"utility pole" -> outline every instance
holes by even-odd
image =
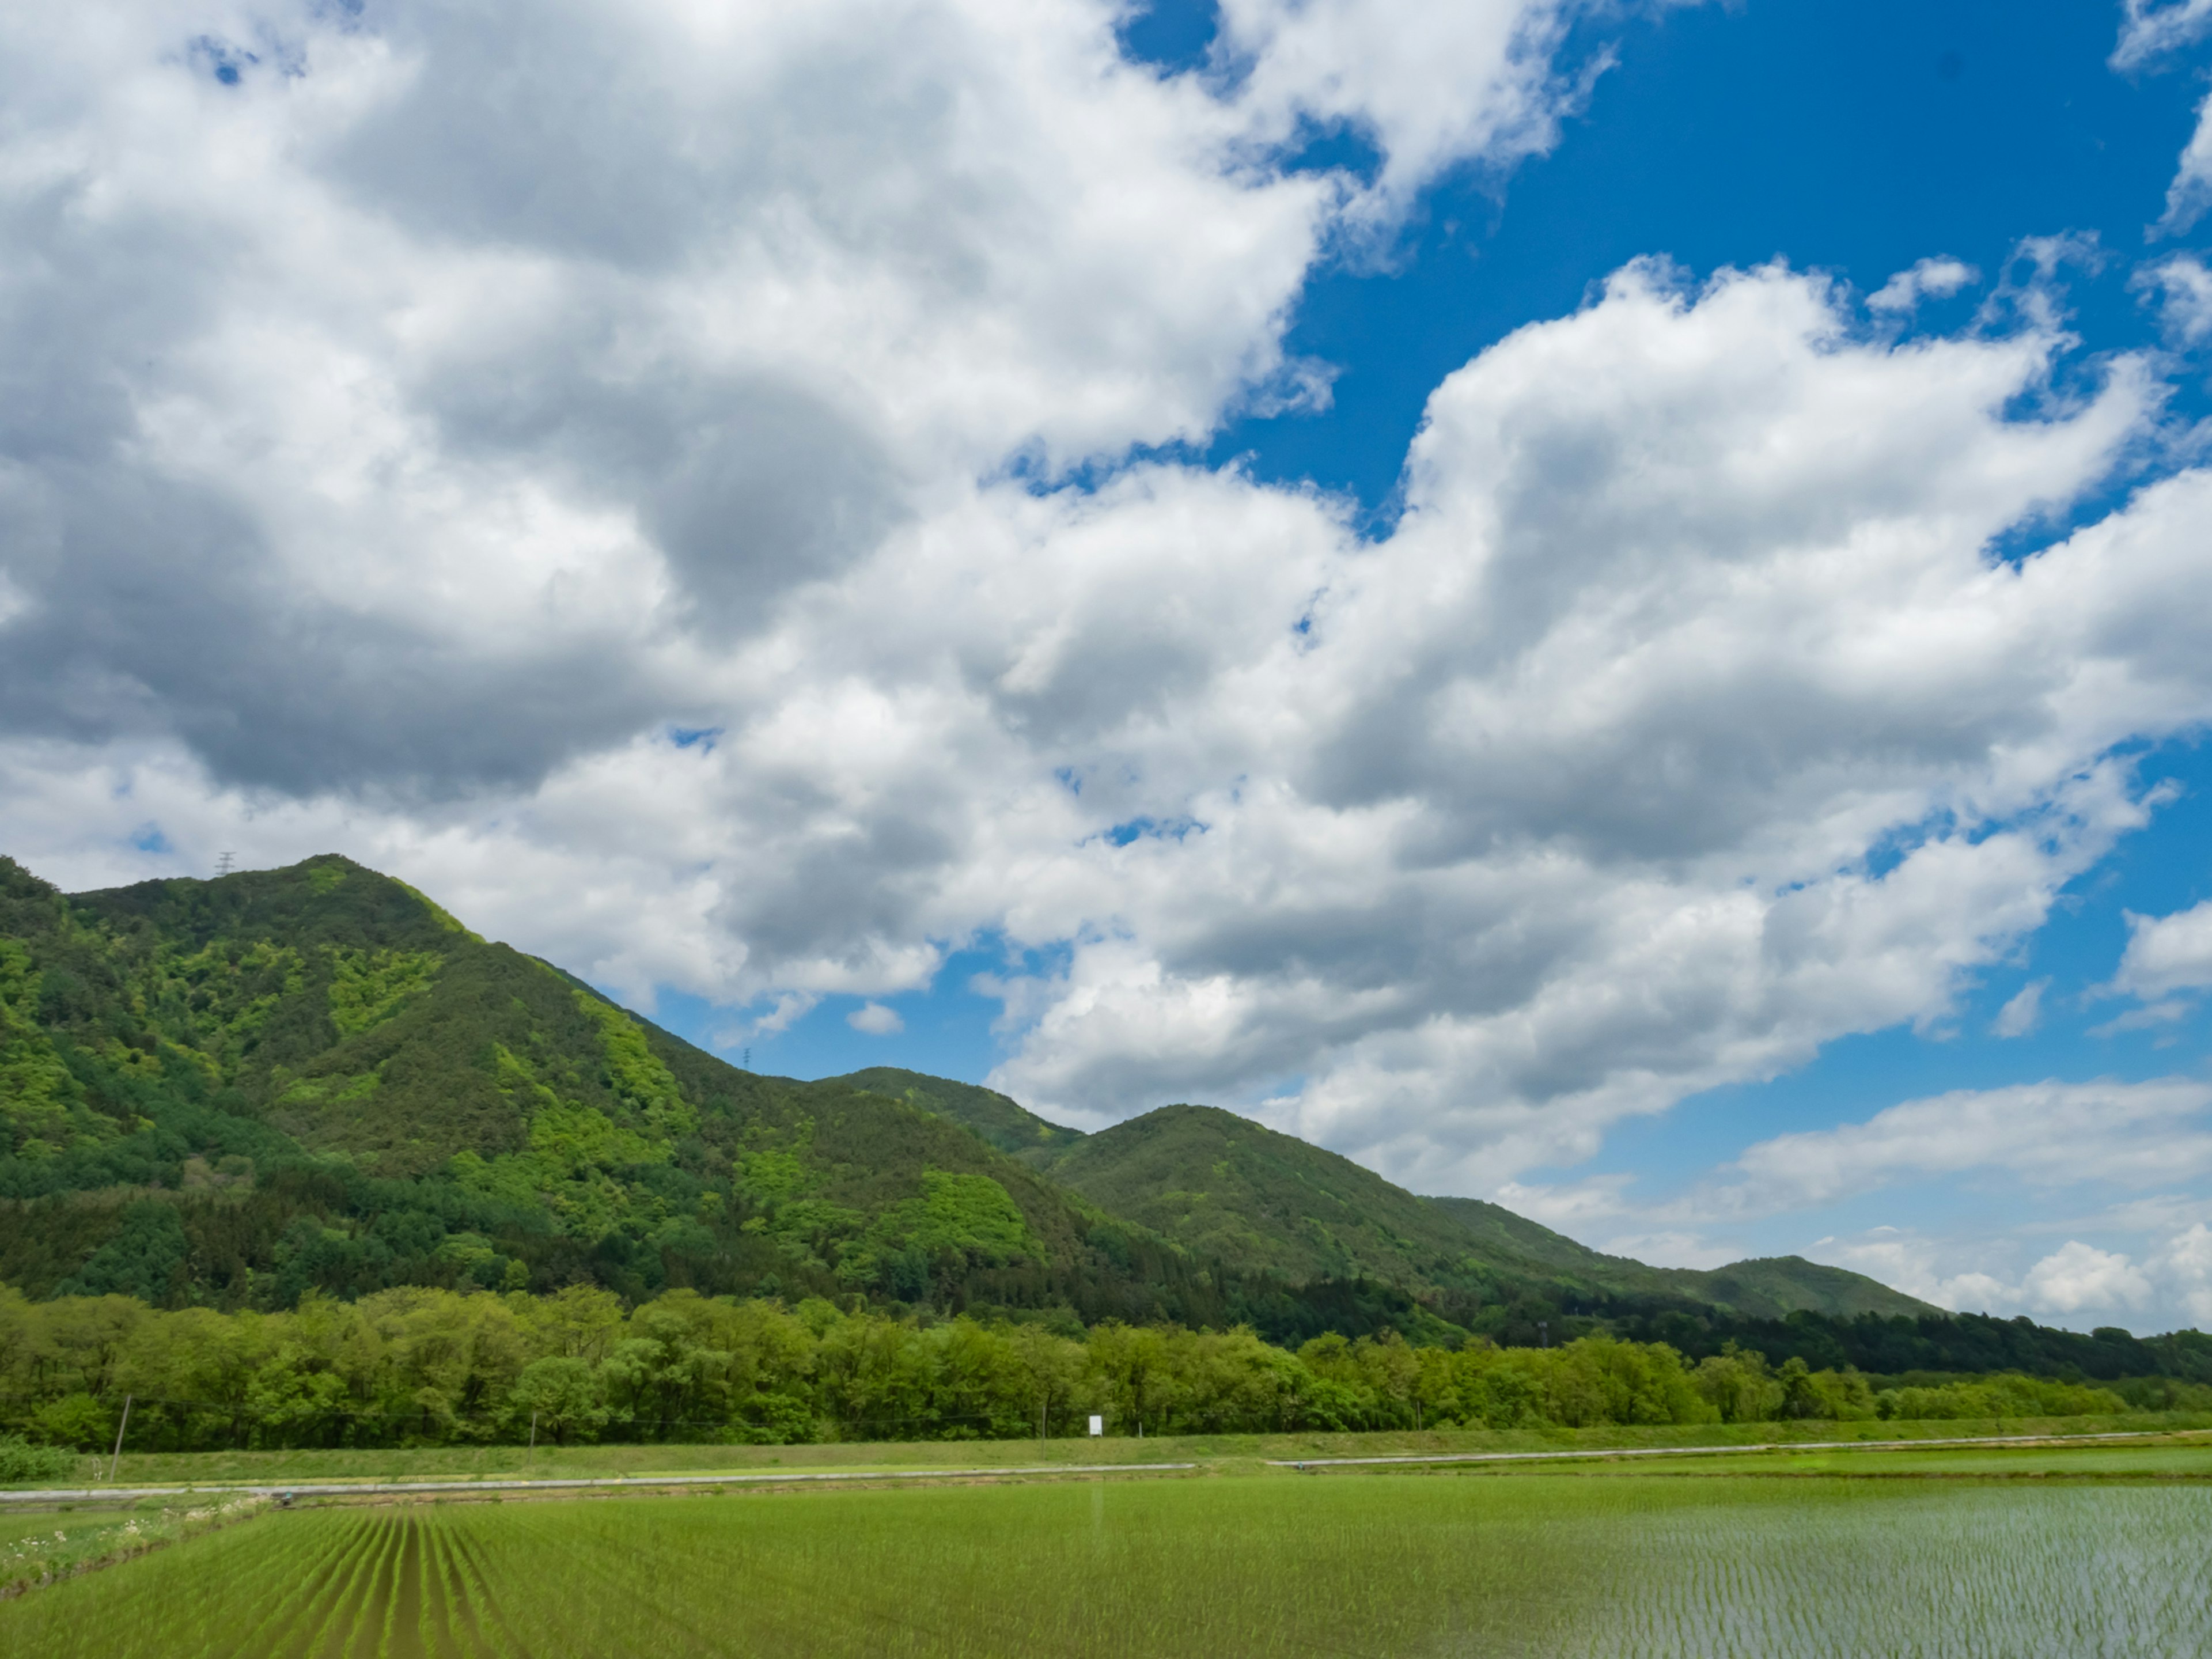
[[[126,1400],[118,1426],[111,1466],[109,1479],[111,1485],[115,1480],[133,1397],[126,1393]]]

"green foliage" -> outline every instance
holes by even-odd
[[[580,990],[574,994],[579,1008],[599,1026],[600,1042],[616,1095],[643,1119],[653,1134],[665,1139],[691,1133],[698,1127],[697,1115],[686,1101],[673,1075],[653,1053],[642,1030],[622,1009]]]
[[[1909,1387],[1882,1390],[1872,1401],[1875,1413],[1887,1419],[1992,1419],[2117,1413],[2128,1409],[2126,1401],[2114,1390],[2013,1372],[1970,1379],[1956,1379],[1935,1387]]]
[[[0,938],[0,1126],[3,1126],[9,1147],[16,1156],[40,1161],[68,1146],[113,1133],[113,1125],[101,1123],[82,1108],[82,1089],[36,1021],[41,986],[29,950],[19,940]]]
[[[411,999],[428,989],[443,963],[443,956],[434,951],[349,951],[331,949],[331,977],[328,994],[330,1018],[342,1036],[355,1036],[391,1019]]]
[[[1345,1158],[1215,1108],[1170,1105],[1085,1138],[1038,1161],[1051,1176],[1109,1211],[1140,1221],[1201,1257],[1268,1271],[1296,1282],[1370,1276],[1433,1297],[1461,1324],[1503,1335],[1502,1321],[1476,1316],[1531,1290],[1555,1302],[1581,1303],[1637,1297],[1775,1317],[1803,1307],[1836,1313],[1923,1313],[1927,1306],[1857,1275],[1792,1259],[1742,1263],[1709,1275],[1659,1269],[1596,1252],[1496,1206],[1469,1199],[1421,1199]]]
[[[56,1446],[31,1443],[18,1434],[0,1434],[0,1486],[58,1480],[70,1474],[77,1460],[67,1450]]]
[[[130,1205],[121,1212],[117,1230],[89,1255],[76,1274],[57,1287],[58,1294],[91,1296],[121,1294],[157,1303],[167,1300],[176,1279],[187,1269],[188,1244],[174,1205],[151,1200]]]
[[[0,1428],[46,1443],[96,1449],[112,1442],[124,1395],[136,1395],[128,1441],[135,1449],[512,1443],[536,1432],[552,1442],[981,1438],[1079,1434],[1095,1412],[1118,1434],[1603,1426],[1870,1417],[2057,1416],[2125,1411],[2106,1390],[2006,1376],[1869,1393],[1864,1378],[1734,1350],[1693,1365],[1671,1346],[1590,1336],[1547,1349],[1412,1346],[1398,1336],[1321,1336],[1290,1351],[1252,1332],[1101,1321],[1091,1328],[975,1318],[902,1316],[815,1297],[797,1304],[671,1291],[627,1310],[611,1292],[578,1285],[538,1297],[503,1287],[512,1264],[483,1239],[449,1236],[443,1249],[476,1273],[464,1289],[390,1288],[343,1303],[309,1291],[292,1312],[161,1311],[125,1295],[33,1302],[0,1286]],[[963,1229],[998,1209],[968,1186],[940,1183]]]
[[[1051,1123],[1034,1115],[1007,1097],[985,1088],[892,1067],[872,1067],[832,1080],[852,1088],[881,1094],[958,1123],[998,1150],[1041,1166],[1065,1149],[1085,1138],[1080,1132]]]

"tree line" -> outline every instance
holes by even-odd
[[[0,1431],[41,1444],[93,1449],[112,1445],[129,1400],[128,1444],[140,1450],[610,1440],[799,1442],[1060,1437],[1085,1433],[1094,1413],[1116,1435],[1893,1419],[2041,1417],[2123,1412],[2127,1401],[2109,1389],[2013,1373],[1878,1389],[1867,1376],[1733,1347],[1692,1362],[1674,1346],[1588,1334],[1554,1347],[1412,1346],[1396,1334],[1316,1336],[1293,1348],[1270,1345],[1245,1326],[1225,1330],[896,1316],[851,1301],[714,1298],[679,1289],[630,1308],[605,1289],[577,1285],[550,1295],[401,1286],[348,1303],[309,1293],[290,1311],[161,1310],[125,1295],[33,1300],[0,1285]],[[2212,1389],[2202,1399],[2158,1402],[2212,1409]]]

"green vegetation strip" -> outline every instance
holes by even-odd
[[[1912,1450],[1970,1446],[2033,1446],[2117,1441],[2139,1442],[2160,1437],[2142,1432],[2118,1431],[2069,1436],[2041,1435],[1970,1437],[1878,1441],[1864,1440],[1772,1442],[1751,1444],[1635,1448],[1593,1448],[1568,1450],[1406,1454],[1358,1457],[1320,1457],[1265,1460],[1273,1467],[1304,1469],[1331,1467],[1506,1462],[1647,1457],[1679,1457],[1778,1452]]]
[[[264,1498],[291,1493],[302,1497],[387,1495],[431,1495],[459,1492],[603,1488],[660,1488],[741,1485],[898,1481],[1188,1471],[1199,1466],[1191,1462],[1116,1462],[1113,1463],[960,1467],[917,1470],[899,1469],[760,1472],[643,1476],[308,1483],[181,1487],[38,1489],[0,1492],[0,1502],[49,1504],[59,1500],[141,1499],[196,1493],[242,1492]]]

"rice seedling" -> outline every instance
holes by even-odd
[[[1047,1656],[1112,1659],[1158,1655],[1671,1656],[2111,1656],[2212,1651],[2212,1489],[2197,1484],[2069,1485],[1555,1476],[1494,1479],[1201,1479],[711,1498],[406,1505],[286,1512],[0,1606],[0,1648],[13,1652],[139,1659],[270,1655],[281,1659],[622,1659],[622,1656]]]

